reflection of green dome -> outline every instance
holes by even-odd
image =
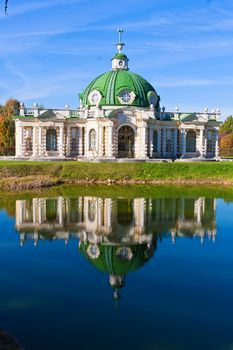
[[[91,258],[88,252],[89,243],[81,243],[79,249],[92,264],[98,269],[103,272],[109,273],[111,275],[124,275],[131,271],[135,271],[136,270],[149,260],[149,259],[153,254],[153,250],[147,248],[147,244],[138,244],[126,246],[118,245],[108,245],[100,244],[97,246],[99,250],[99,254],[97,258]],[[132,254],[128,259],[123,257],[119,253],[119,249],[125,248],[130,250]]]
[[[122,69],[118,69],[107,72],[101,75],[92,81],[80,96],[83,106],[88,106],[92,105],[88,97],[90,96],[89,94],[93,91],[97,91],[101,94],[101,99],[99,103],[100,106],[115,105],[123,106],[119,99],[119,94],[123,91],[129,91],[135,93],[135,100],[127,105],[140,107],[149,107],[150,104],[148,99],[151,92],[155,92],[154,88],[145,79],[138,75],[127,70]],[[119,53],[115,56],[125,56],[125,54]],[[119,59],[122,57],[115,57]],[[160,102],[158,100],[157,104]],[[128,104],[126,103],[123,104],[126,105]]]

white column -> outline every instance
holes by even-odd
[[[202,210],[202,198],[198,198],[200,199],[195,200],[195,203],[194,210],[198,225],[199,224],[201,223],[202,212],[201,208]]]
[[[201,156],[202,158],[204,154],[203,153],[203,131],[205,130],[201,129],[200,130],[199,145],[200,158]]]
[[[35,126],[33,126],[33,155],[35,158],[38,154],[38,146],[36,134],[37,134],[37,127]]]
[[[60,157],[64,157],[64,144],[63,140],[64,132],[64,127],[62,124],[59,128],[59,155]]]
[[[59,224],[62,225],[63,225],[63,213],[64,205],[64,201],[63,197],[59,197],[57,202],[58,208],[58,214]]]
[[[186,131],[187,130],[183,129],[181,131],[181,155],[183,159],[186,153]]]
[[[113,126],[109,126],[108,129],[108,146],[106,143],[106,146],[108,150],[108,157],[112,158],[113,156]]]
[[[43,156],[44,147],[43,142],[43,130],[41,126],[39,128],[39,135],[38,146],[38,150],[39,156]]]
[[[145,126],[144,125],[141,129],[141,158],[147,158],[147,139],[146,135],[147,127]]]
[[[39,226],[42,222],[42,199],[39,199],[38,204],[38,224]]]
[[[152,157],[153,157],[153,134],[154,130],[151,128],[149,128],[149,156]]]
[[[174,141],[173,150],[173,154],[174,158],[177,158],[177,145],[178,147],[177,142],[177,129],[174,129]]]
[[[33,198],[32,203],[33,220],[33,224],[36,225],[37,221],[36,219],[37,217],[37,200],[38,200],[37,198]]]
[[[20,152],[23,157],[24,155],[24,128],[22,125],[20,128]]]
[[[67,126],[67,130],[66,141],[66,153],[65,151],[66,156],[70,156],[70,150],[71,134],[71,130],[70,126]]]

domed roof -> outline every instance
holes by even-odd
[[[126,105],[141,107],[150,107],[150,95],[155,93],[156,94],[155,90],[149,82],[139,75],[124,69],[117,69],[103,74],[98,77],[92,81],[80,96],[83,106],[88,106],[95,105],[92,101],[90,97],[92,91],[100,93],[100,100],[98,104],[101,106],[117,105],[121,106]],[[129,100],[123,101],[121,99],[121,93],[132,93],[132,98],[131,100],[129,94]]]
[[[131,271],[135,271],[150,259],[153,254],[154,246],[152,250],[148,248],[146,243],[144,244],[138,244],[126,246],[118,245],[106,245],[102,244],[94,245],[82,242],[80,245],[79,249],[92,264],[98,269],[103,272],[116,275],[124,275]],[[92,247],[93,249],[94,254],[92,256]]]

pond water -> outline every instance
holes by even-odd
[[[64,196],[42,197],[35,194],[34,198],[11,200],[0,212],[0,282],[0,329],[13,336],[25,350],[93,349],[130,350],[206,349],[229,350],[233,348],[233,203],[220,198],[192,197],[182,196],[157,198],[112,198],[85,196]]]

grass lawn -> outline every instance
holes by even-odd
[[[47,162],[9,161],[0,161],[0,179],[24,177],[29,176],[39,176],[44,175],[66,181],[67,180],[92,180],[96,181],[100,180],[129,181],[134,180],[150,182],[154,180],[163,181],[176,181],[189,180],[209,182],[217,180],[221,183],[225,181],[233,182],[233,163],[229,162],[211,162],[157,163],[94,163],[71,161]]]

